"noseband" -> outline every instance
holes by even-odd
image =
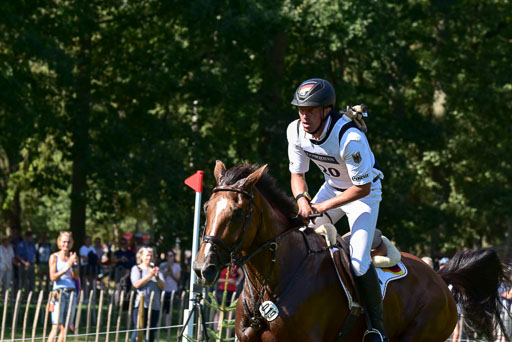
[[[203,235],[202,242],[205,243],[211,243],[215,246],[219,247],[230,255],[231,261],[234,265],[241,266],[248,260],[243,260],[242,255],[238,253],[248,231],[248,226],[251,221],[253,212],[253,204],[254,196],[252,191],[248,192],[240,188],[233,187],[227,186],[218,186],[213,189],[213,192],[227,191],[240,193],[245,196],[249,198],[249,206],[244,219],[244,223],[242,228],[242,232],[237,241],[233,244],[229,244],[216,237],[212,235]]]

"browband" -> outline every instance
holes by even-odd
[[[213,192],[225,191],[229,191],[236,192],[240,193],[246,196],[251,199],[253,199],[253,195],[252,192],[250,193],[240,188],[228,186],[218,186],[213,189]]]

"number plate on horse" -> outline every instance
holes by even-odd
[[[279,309],[277,307],[273,302],[269,301],[265,301],[260,305],[259,310],[262,316],[269,322],[270,322],[276,319],[279,313]]]

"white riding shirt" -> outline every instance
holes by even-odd
[[[289,165],[289,172],[299,174],[308,172],[311,159],[317,165],[324,174],[325,180],[330,186],[340,189],[346,189],[352,185],[362,185],[370,182],[376,178],[384,179],[383,173],[375,167],[375,158],[371,150],[365,134],[355,127],[352,120],[345,115],[331,114],[327,122],[324,133],[319,140],[314,139],[311,134],[305,132],[299,119],[290,123],[287,130]]]

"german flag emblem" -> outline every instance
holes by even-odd
[[[299,95],[301,96],[305,96],[316,84],[317,83],[309,83],[302,85],[299,90]]]

